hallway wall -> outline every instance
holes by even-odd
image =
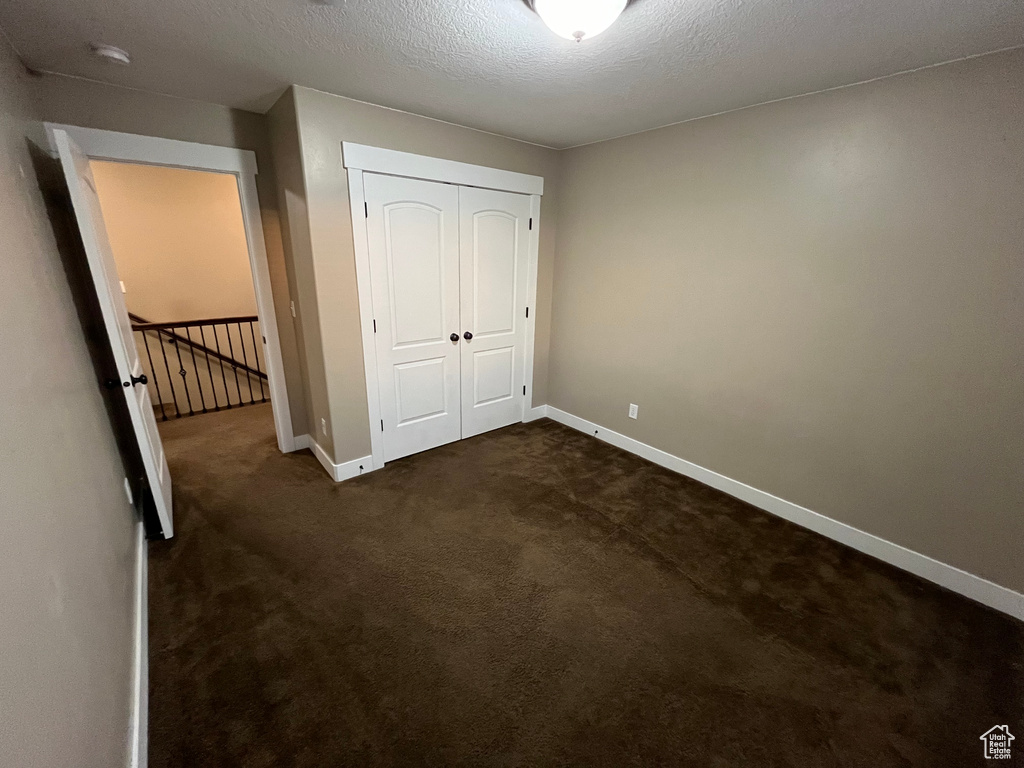
[[[91,165],[119,275],[126,288],[125,298],[129,311],[155,322],[166,322],[257,314],[257,306],[237,183],[233,175],[154,166],[92,161]]]
[[[125,473],[38,184],[27,137],[46,147],[29,78],[0,35],[0,250],[4,273],[0,286],[0,349],[3,359],[0,371],[0,603],[0,763],[35,768],[109,768],[126,765],[131,692],[134,565],[137,522],[123,488]]]

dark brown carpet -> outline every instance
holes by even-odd
[[[518,425],[389,464],[381,471],[335,486],[308,451],[284,457],[276,450],[268,406],[170,422],[163,431],[175,484],[177,538],[150,546],[150,764],[156,768],[187,766],[547,765],[810,766],[985,766],[979,735],[1004,722],[1024,745],[1024,625],[549,420]]]

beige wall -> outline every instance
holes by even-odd
[[[107,768],[126,764],[132,657],[134,514],[123,491],[123,470],[27,148],[26,131],[41,143],[36,105],[29,98],[29,83],[6,44],[0,38],[0,251],[4,273],[0,285],[0,392],[0,613],[0,762],[11,766]]]
[[[284,368],[294,432],[306,433],[307,415],[303,394],[305,386],[290,309],[291,293],[281,234],[281,227],[273,160],[265,116],[212,104],[149,93],[63,76],[47,75],[32,81],[31,88],[40,105],[42,119],[59,123],[245,149],[255,152],[258,166],[257,189],[267,251],[276,317],[280,334]]]
[[[308,345],[314,425],[324,416],[333,426],[333,436],[317,435],[317,439],[338,463],[370,454],[370,440],[361,343],[353,243],[346,174],[341,157],[342,140],[537,175],[545,177],[538,276],[537,338],[533,401],[542,404],[546,398],[548,343],[559,180],[559,153],[549,149],[296,86],[284,100],[293,100],[301,149],[302,190],[295,189],[295,204],[308,210],[308,233],[296,231],[294,221],[291,235],[297,277],[308,284],[299,288],[306,333],[312,329],[310,306],[315,300],[321,344]],[[287,101],[274,108],[289,109]],[[322,361],[313,357],[322,348]],[[322,389],[313,380],[323,379]]]
[[[1018,50],[697,121],[565,152],[554,290],[549,397],[550,404],[836,519],[1017,590],[1024,588],[1024,53]],[[640,404],[639,420],[627,419],[628,403]]]
[[[125,285],[128,310],[155,322],[166,322],[257,314],[257,307],[237,183],[233,175],[133,164],[93,161],[91,165],[120,279]]]
[[[319,328],[315,280],[309,235],[309,225],[298,128],[293,89],[288,89],[267,114],[269,136],[274,159],[277,197],[281,205],[281,225],[283,245],[296,307],[294,323],[299,360],[305,374],[303,394],[306,412],[309,416],[309,435],[319,435],[317,426],[328,414],[322,349]],[[330,445],[323,436],[318,436],[323,445]]]

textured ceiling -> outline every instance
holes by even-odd
[[[36,68],[259,111],[267,109],[288,84],[294,83],[556,147],[576,145],[766,101],[855,82],[957,58],[1024,44],[1024,0],[634,0],[611,30],[580,45],[554,36],[521,0],[336,0],[333,5],[287,0],[0,0],[0,24],[27,63]],[[129,50],[135,62],[128,69],[102,63],[87,54],[87,42],[109,43]]]

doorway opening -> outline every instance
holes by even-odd
[[[47,123],[45,127],[56,156],[61,132],[79,150],[86,167],[77,170],[85,197],[94,196],[96,221],[85,209],[76,212],[78,221],[100,238],[91,244],[96,258],[94,280],[110,281],[110,301],[107,329],[112,335],[119,324],[124,335],[133,335],[154,405],[157,423],[255,404],[271,407],[278,449],[289,453],[296,448],[256,183],[258,170],[254,151],[66,125]],[[141,243],[166,256],[160,261],[137,252]],[[161,210],[178,214],[178,219],[158,216]],[[118,232],[108,238],[108,218]],[[159,290],[161,279],[170,290]],[[219,248],[220,257],[209,255]]]
[[[236,177],[232,174],[92,159],[90,164],[122,291],[158,423],[271,402],[261,328]],[[201,420],[190,428],[202,429]]]
[[[253,410],[264,407],[268,389],[277,447],[283,452],[296,450],[256,185],[256,160],[253,151],[47,123],[46,127],[52,148],[62,168],[104,331],[110,343],[111,366],[102,385],[124,392],[125,412],[144,472],[140,478],[126,478],[126,491],[140,503],[149,538],[168,538],[173,535],[172,486],[155,410],[160,410],[160,421],[167,417],[169,396],[176,425],[196,421],[184,418],[183,408],[196,415],[195,398],[199,400],[199,412],[243,406],[246,392]],[[123,268],[113,254],[107,219],[114,221],[122,246],[156,227],[136,208],[147,193],[129,182],[131,190],[126,199],[102,205],[96,175],[109,176],[104,162],[136,167],[135,173],[158,171],[208,172],[224,180],[224,196],[232,220],[237,226],[239,209],[249,269],[249,281],[231,280],[237,300],[247,301],[251,289],[257,313],[215,317],[163,321],[136,313],[162,307],[187,315],[197,310],[179,306],[183,296],[195,298],[196,279],[187,293],[153,291],[139,275],[149,274],[153,264],[131,272],[130,260],[143,258],[129,246],[121,247]],[[161,224],[164,236],[145,240],[145,247],[158,251],[181,233],[183,216]],[[162,279],[187,284],[189,274],[207,273],[224,260],[208,256],[192,263],[192,272]],[[126,301],[129,291],[150,296],[151,305],[134,303],[137,321],[133,323]],[[135,275],[134,289],[121,279],[121,268]],[[177,262],[182,255],[172,250],[163,260]],[[192,207],[190,216],[204,214],[202,203]],[[206,175],[185,176],[185,181],[210,180]],[[156,215],[168,212],[167,205],[155,205]],[[117,205],[131,208],[128,214],[118,216]],[[262,383],[260,405],[255,405],[256,391]],[[162,377],[167,391],[156,394]],[[193,363],[191,383],[186,361]],[[244,345],[247,327],[251,346]],[[215,326],[207,338],[205,325]],[[222,372],[220,389],[215,379]]]

